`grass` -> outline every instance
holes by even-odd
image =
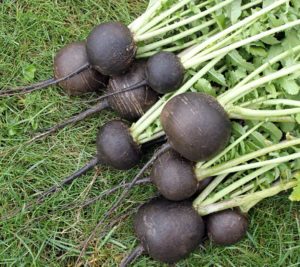
[[[87,107],[79,98],[69,98],[57,87],[28,95],[0,100],[0,218],[23,205],[41,191],[85,164],[95,154],[95,136],[98,127],[117,115],[110,112],[104,112],[99,116],[64,130],[51,137],[27,146],[22,145],[36,129],[45,128]],[[145,9],[146,1],[140,0],[130,1],[120,0],[54,1],[38,0],[10,1],[2,1],[0,8],[0,47],[1,59],[0,63],[1,85],[17,85],[48,78],[52,73],[52,63],[53,57],[60,47],[70,42],[84,39],[93,26],[103,21],[116,20],[128,23]],[[138,171],[121,172],[100,166],[61,192],[49,198],[42,204],[29,212],[22,211],[14,218],[0,222],[0,266],[73,266],[78,255],[80,244],[84,241],[105,211],[119,194],[112,196],[85,208],[74,208],[75,204],[98,194],[102,191],[132,177]],[[237,245],[225,248],[213,246],[208,242],[187,259],[179,263],[178,266],[300,266],[300,204],[290,203],[285,193],[259,204],[249,215],[250,227],[247,239]],[[106,236],[92,242],[83,260],[91,266],[116,266],[120,261],[137,243],[133,233],[131,216],[116,224]],[[120,215],[129,211],[134,212],[134,208],[154,194],[154,189],[149,186],[134,189],[131,196],[118,212]],[[162,266],[145,256],[137,260],[134,266]]]

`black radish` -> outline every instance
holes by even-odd
[[[135,90],[128,91],[123,93],[124,90],[132,85],[139,83],[144,80],[146,75],[145,70],[146,63],[143,61],[136,61],[132,66],[127,73],[122,75],[116,76],[110,79],[109,84],[108,90],[108,94],[112,93],[116,93],[115,95],[108,98],[108,102],[110,107],[115,111],[116,111],[121,118],[131,121],[134,121],[141,117],[158,99],[158,94],[152,90],[152,88],[146,85],[142,85],[138,86]],[[122,92],[119,95],[118,92]]]
[[[203,220],[194,210],[190,202],[172,202],[162,198],[158,198],[150,201],[139,208],[134,221],[134,227],[136,235],[141,243],[143,249],[150,257],[161,262],[171,264],[175,263],[186,257],[198,247],[202,241],[205,234],[205,226]],[[125,258],[121,266],[125,266],[129,263]]]
[[[170,200],[177,201],[187,199],[196,193],[198,188],[198,182],[193,169],[193,163],[181,157],[178,153],[173,150],[169,150],[158,158],[154,163],[151,172],[150,176],[151,180],[155,185],[157,189],[165,198]]]
[[[117,22],[109,22],[107,23],[103,23],[95,27],[91,32],[87,38],[87,52],[90,64],[98,71],[103,74],[111,76],[119,75],[125,73],[134,61],[135,55],[137,48],[132,34],[128,27],[121,23]]]
[[[197,179],[198,173],[195,172],[193,162],[209,160],[222,151],[228,143],[231,135],[231,123],[226,113],[220,104],[211,96],[201,93],[188,92],[174,97],[166,104],[162,111],[160,116],[162,125],[168,139],[168,143],[152,157],[137,176],[132,181],[133,184],[142,177],[143,171],[154,163],[158,158],[158,165],[154,169],[151,175],[152,182],[156,184],[160,192],[167,198],[174,200],[183,200],[193,195],[197,190]],[[162,155],[169,150],[168,154]],[[170,151],[172,148],[176,151]]]
[[[150,141],[142,146],[136,144],[129,132],[126,123],[120,120],[112,120],[100,128],[97,135],[96,144],[96,155],[84,166],[63,180],[58,184],[52,186],[40,194],[36,202],[38,203],[43,201],[48,196],[65,186],[71,184],[75,180],[85,174],[97,165],[102,164],[111,166],[119,170],[126,170],[130,169],[140,161],[143,148],[147,148],[148,145],[164,142],[165,138],[160,138],[156,140]],[[155,155],[155,159],[162,153],[164,153],[164,149],[160,149]],[[126,187],[125,192],[129,191],[132,187],[131,183]],[[143,168],[150,167],[147,166]]]
[[[130,133],[126,124],[120,121],[112,121],[105,124],[99,131],[97,137],[97,156],[100,162],[121,170],[126,170],[131,168],[137,164],[140,161],[141,157],[140,147],[135,143]]]
[[[74,124],[100,112],[105,109],[111,108],[118,113],[121,118],[130,121],[134,121],[141,117],[158,99],[158,94],[145,85],[143,85],[134,90],[119,94],[123,89],[144,79],[145,75],[145,63],[142,61],[136,61],[131,67],[128,73],[111,78],[109,82],[108,93],[100,97],[97,103],[86,110],[77,114],[58,124],[37,134],[30,142],[43,138],[60,130],[72,124]]]
[[[206,218],[206,223],[208,235],[212,242],[218,245],[223,245],[223,246],[236,244],[244,238],[246,234],[248,227],[248,221],[247,217],[238,210],[233,208],[233,210],[229,209],[230,210],[226,210],[208,215]]]
[[[77,96],[100,90],[107,87],[108,78],[95,70],[90,68],[89,65],[86,50],[85,42],[75,42],[65,46],[59,50],[54,59],[53,67],[54,71],[54,77],[47,80],[30,85],[13,89],[4,90],[0,92],[0,96],[9,96],[17,94],[25,94],[57,84],[70,96]]]
[[[188,199],[194,195],[194,194],[199,193],[212,181],[212,177],[208,177],[204,180],[198,181],[197,176],[195,170],[195,165],[190,161],[185,159],[178,153],[172,149],[170,149],[163,154],[158,157],[154,163],[151,172],[150,177],[151,181],[156,187],[160,194],[164,197],[169,200],[176,201],[180,201]]]
[[[181,62],[179,57],[174,54],[170,52],[163,51],[157,53],[149,58],[146,65],[146,75],[144,80],[129,87],[125,90],[132,90],[137,88],[143,85],[147,85],[151,87],[155,91],[161,94],[165,94],[177,90],[182,85],[184,77],[184,68]]]
[[[171,146],[184,157],[189,160],[195,162],[209,160],[223,150],[226,146],[231,135],[231,123],[227,114],[222,106],[218,103],[216,99],[211,96],[201,93],[189,92],[177,96],[170,100],[165,106],[160,116],[162,126]]]

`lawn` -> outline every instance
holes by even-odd
[[[80,203],[121,182],[130,180],[139,168],[126,172],[116,171],[106,167],[100,166],[66,188],[50,197],[45,202],[29,211],[20,211],[14,218],[4,219],[9,214],[34,198],[40,192],[85,164],[95,153],[95,138],[98,127],[117,115],[107,111],[98,116],[68,128],[44,140],[28,145],[23,145],[37,129],[45,128],[89,106],[79,98],[69,98],[57,86],[24,96],[14,97],[0,100],[0,218],[0,266],[73,266],[80,251],[80,246],[93,229],[105,211],[121,192],[85,207],[80,207]],[[1,86],[18,85],[51,77],[53,57],[58,49],[70,42],[84,39],[92,27],[103,21],[118,20],[127,24],[145,9],[147,1],[143,0],[67,0],[63,1],[35,0],[10,1],[4,0],[0,7],[0,64]],[[290,203],[285,193],[260,203],[249,215],[250,226],[247,238],[236,246],[226,247],[216,247],[207,242],[185,261],[179,262],[179,266],[300,266],[300,203]],[[121,218],[106,234],[95,239],[90,245],[82,261],[89,266],[117,266],[121,260],[137,243],[133,233],[131,216]],[[147,186],[135,188],[126,202],[117,212],[116,217],[135,211],[138,205],[155,194],[154,188]],[[162,266],[145,256],[137,260],[133,266]]]

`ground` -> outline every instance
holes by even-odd
[[[104,167],[98,167],[77,181],[71,186],[47,199],[43,204],[33,208],[30,212],[22,211],[12,218],[8,219],[3,218],[34,198],[36,194],[85,164],[95,153],[95,136],[98,127],[116,115],[107,111],[98,116],[62,131],[44,140],[28,145],[22,145],[36,129],[44,128],[84,109],[88,105],[79,98],[69,98],[57,87],[48,89],[25,96],[8,98],[0,100],[0,218],[0,266],[73,266],[82,243],[97,223],[103,213],[120,193],[81,209],[77,204],[85,199],[96,196],[102,191],[125,180],[130,180],[137,170],[123,172]],[[103,21],[116,20],[128,23],[145,9],[146,1],[140,0],[98,0],[74,1],[27,0],[19,1],[3,0],[0,9],[0,64],[1,86],[18,85],[47,78],[52,75],[52,65],[53,57],[60,47],[70,42],[84,39],[92,27]],[[178,266],[300,266],[300,204],[291,204],[285,194],[264,201],[249,213],[250,226],[247,238],[237,245],[229,247],[215,247],[207,241],[187,259],[179,263]],[[133,232],[131,216],[121,219],[104,237],[94,239],[83,259],[92,266],[116,266],[127,252],[134,248],[137,243]],[[151,186],[137,187],[123,206],[118,211],[118,215],[129,212],[135,212],[134,208],[156,193]],[[145,256],[137,260],[133,266],[162,266]]]

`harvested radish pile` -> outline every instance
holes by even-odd
[[[189,266],[298,266],[300,262],[300,205],[300,4],[297,0],[152,0],[144,2],[134,19],[126,18],[126,10],[136,7],[131,1],[88,1],[68,10],[65,4],[44,4],[36,0],[36,13],[42,16],[42,26],[54,22],[56,29],[78,16],[85,16],[72,34],[66,35],[65,30],[53,36],[44,33],[44,51],[40,46],[33,49],[25,45],[26,39],[15,39],[22,30],[13,35],[6,30],[3,35],[3,47],[12,46],[12,50],[7,50],[0,70],[4,78],[0,86],[0,167],[1,203],[0,214],[1,233],[0,252],[0,264],[46,266],[50,265],[91,266],[147,266],[180,265],[183,260]],[[30,22],[26,4],[4,3],[2,25],[13,14],[25,31],[34,26],[38,36],[38,21]],[[38,65],[46,65],[44,53],[53,58],[53,66],[43,73]],[[16,63],[19,69],[13,72],[8,62],[18,62],[27,52],[26,62]],[[61,40],[53,46],[46,44],[53,39]],[[93,12],[88,11],[88,2],[93,2]],[[99,9],[103,18],[97,16]]]

